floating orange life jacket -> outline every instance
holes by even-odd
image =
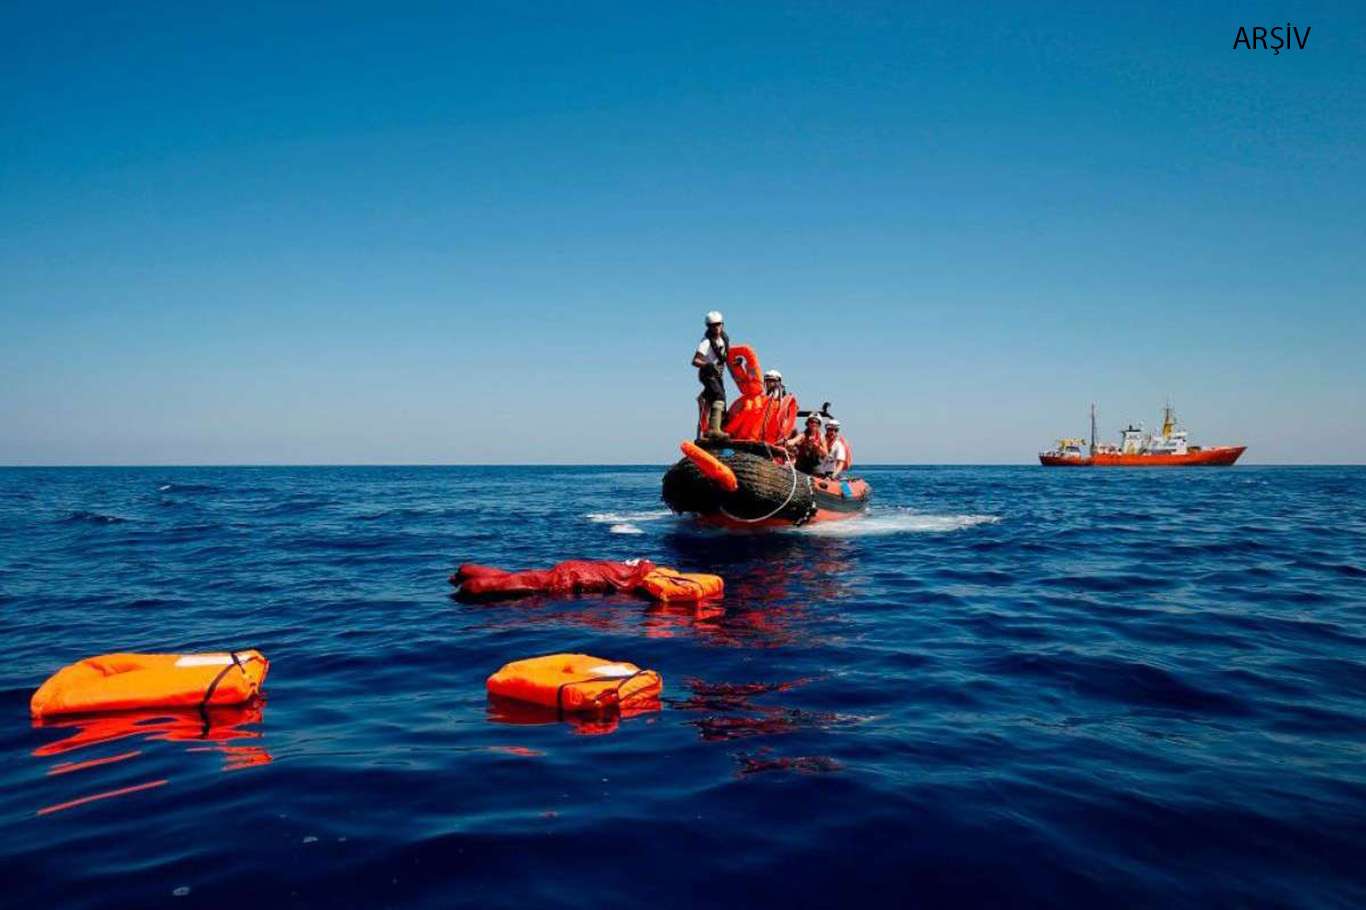
[[[633,663],[612,661],[583,654],[561,653],[510,662],[488,678],[486,685],[489,694],[553,708],[565,712],[595,711],[610,708],[623,708],[639,701],[657,697],[662,689],[662,677],[654,670],[643,670]]]
[[[31,699],[31,713],[35,718],[70,713],[112,711],[153,707],[200,707],[243,704],[258,694],[270,665],[258,650],[204,654],[152,654],[118,653],[89,658],[63,668],[42,684]]]
[[[718,575],[699,573],[681,573],[667,567],[656,567],[653,571],[646,575],[640,586],[643,592],[656,601],[665,602],[694,602],[718,598],[724,595],[724,580]]]

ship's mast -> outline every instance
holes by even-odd
[[[1094,401],[1090,408],[1090,438],[1089,453],[1093,458],[1096,453],[1096,449],[1097,443],[1096,438],[1097,432],[1096,409]]]
[[[1168,396],[1163,415],[1162,435],[1164,439],[1169,439],[1175,427],[1174,407],[1170,396]]]

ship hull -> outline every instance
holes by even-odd
[[[1040,463],[1045,466],[1056,467],[1158,467],[1185,466],[1229,466],[1234,464],[1245,450],[1246,446],[1216,446],[1180,454],[1128,454],[1098,453],[1092,456],[1077,458],[1071,458],[1044,453],[1039,455]]]

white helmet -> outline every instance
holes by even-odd
[[[781,382],[783,378],[781,372],[775,369],[770,369],[765,372],[763,378],[766,380],[772,380]]]
[[[705,317],[705,322],[707,326],[725,323],[724,322],[724,318],[722,313],[718,311],[709,311]]]
[[[840,429],[841,425],[838,419],[830,418],[826,423],[826,429]]]

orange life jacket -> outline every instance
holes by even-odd
[[[724,593],[724,580],[718,575],[699,573],[681,573],[667,567],[657,567],[643,578],[640,588],[647,595],[659,602],[695,602],[722,597]]]
[[[152,654],[118,653],[89,658],[63,668],[43,683],[31,698],[31,713],[35,718],[68,713],[111,711],[153,707],[200,707],[243,704],[258,694],[270,664],[258,650],[205,654]]]
[[[624,708],[635,702],[657,697],[662,689],[662,677],[654,670],[643,670],[633,663],[612,661],[583,654],[561,653],[509,662],[487,679],[487,691],[493,695],[553,708],[566,712],[592,711],[618,707]]]
[[[733,439],[761,441],[776,445],[789,437],[796,425],[798,405],[794,396],[785,394],[778,398],[773,398],[761,393],[755,396],[747,396],[736,401],[731,407],[724,429]]]

